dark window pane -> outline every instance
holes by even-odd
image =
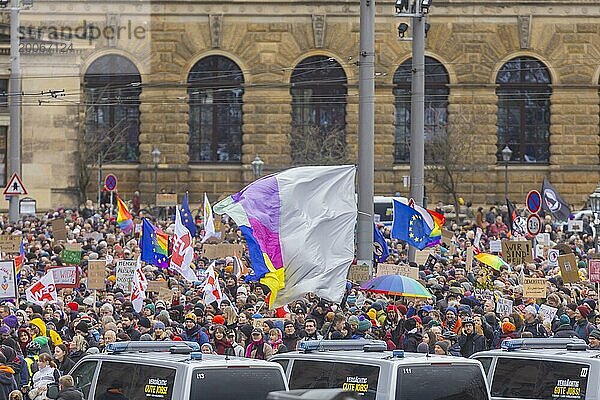
[[[430,57],[425,57],[425,123],[425,162],[432,162],[434,153],[433,145],[436,135],[446,135],[448,97],[449,91],[447,87],[449,80],[448,74],[444,66],[436,60]],[[410,158],[411,104],[412,59],[409,59],[399,66],[394,75],[395,114],[395,162],[402,163],[408,163]]]
[[[85,117],[85,131],[83,143],[95,159],[100,153],[103,162],[134,162],[139,160],[139,137],[140,115],[139,111],[141,88],[141,77],[135,65],[126,58],[118,55],[108,55],[99,58],[90,65],[84,77]]]
[[[499,85],[496,92],[498,97],[497,132],[498,139],[497,146],[497,161],[502,161],[501,151],[507,144],[513,152],[511,161],[530,163],[549,163],[549,149],[551,80],[547,68],[539,61],[529,57],[520,57],[507,62],[499,72],[495,83]]]
[[[7,108],[8,104],[8,94],[7,96],[8,91],[9,79],[0,79],[0,110]]]
[[[304,60],[297,65],[292,74],[291,81],[292,109],[291,113],[292,123],[291,145],[292,151],[292,160],[294,164],[335,164],[345,161],[346,93],[346,76],[342,67],[334,59],[323,56],[314,56]]]
[[[279,370],[275,368],[257,368],[206,368],[194,370],[192,377],[190,400],[219,400],[226,399],[245,400],[266,399],[268,393],[274,391],[280,391],[285,390],[285,384],[282,376]]]
[[[399,367],[396,391],[396,400],[411,400],[416,399],[439,400],[481,400],[488,399],[484,378],[478,366],[470,365],[437,365],[433,364],[428,366],[419,366]]]
[[[231,60],[222,56],[209,56],[199,61],[192,69],[188,77],[189,113],[189,140],[190,162],[241,162],[242,129],[242,104],[244,78],[241,69]]]
[[[76,388],[83,393],[86,400],[90,391],[94,375],[96,369],[97,363],[96,361],[91,361],[87,362],[84,362],[69,374],[73,377]]]
[[[98,400],[110,389],[119,386],[122,390],[125,397],[129,399],[133,399],[148,400],[152,399],[171,400],[173,392],[176,372],[174,369],[143,365],[139,365],[117,362],[108,362],[104,361],[102,363],[95,391],[95,399]]]

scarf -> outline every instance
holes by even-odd
[[[258,341],[253,341],[247,346],[245,357],[247,358],[264,359],[264,343],[262,338]],[[256,352],[255,357],[254,356],[253,358],[251,354],[254,349],[255,348],[256,348]]]

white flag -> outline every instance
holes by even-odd
[[[206,242],[210,237],[221,238],[221,232],[215,232],[214,220],[213,215],[213,211],[206,193],[204,195],[204,208],[203,212],[204,228],[204,236],[201,243]]]
[[[170,268],[177,272],[190,282],[194,282],[198,280],[194,272],[190,266],[193,260],[194,254],[191,235],[188,229],[182,224],[180,213],[176,212],[174,235],[172,251],[170,263]]]
[[[49,270],[42,278],[26,289],[26,297],[28,302],[31,302],[39,305],[43,305],[47,303],[55,303],[58,299],[56,288],[55,286],[53,273]]]
[[[204,295],[203,299],[205,304],[209,304],[216,301],[220,307],[223,296],[220,286],[217,274],[215,273],[214,268],[215,262],[213,261],[207,269],[207,276],[206,280],[204,284]]]
[[[146,298],[146,290],[148,285],[146,277],[142,269],[141,263],[141,259],[138,255],[137,263],[132,283],[131,301],[134,309],[137,313],[141,312]]]

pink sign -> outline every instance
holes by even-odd
[[[600,282],[600,259],[590,259],[589,262],[589,280],[592,282]]]

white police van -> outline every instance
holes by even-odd
[[[408,203],[408,199],[404,197],[374,196],[374,214],[379,217],[379,222],[386,226],[392,226],[393,218],[393,198],[406,204]]]
[[[542,339],[526,338],[520,339],[505,340],[502,344],[502,350],[492,350],[477,353],[470,357],[481,362],[486,372],[486,377],[491,388],[491,395],[493,400],[544,400],[548,399],[569,400],[600,400],[600,350],[590,350],[585,342],[580,339],[566,339],[552,338]]]
[[[343,389],[361,394],[363,400],[445,400],[449,399],[472,400],[489,400],[489,390],[481,363],[477,361],[458,357],[408,353],[401,351],[387,352],[386,342],[371,340],[327,340],[300,342],[300,351],[278,354],[269,359],[282,365],[285,369],[290,389]]]
[[[70,372],[74,379],[76,388],[82,392],[86,400],[98,399],[108,391],[119,391],[129,400],[219,400],[224,399],[247,400],[264,400],[270,392],[288,389],[283,369],[279,364],[260,360],[201,354],[199,344],[192,342],[149,342],[122,342],[112,343],[107,346],[108,353],[103,354],[89,355],[79,360]]]

